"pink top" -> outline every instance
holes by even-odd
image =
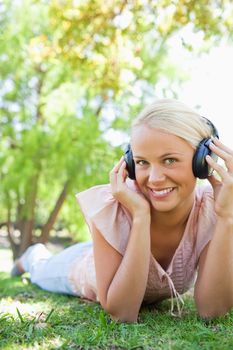
[[[144,298],[144,302],[148,303],[157,301],[174,296],[178,297],[192,286],[195,280],[199,257],[203,249],[212,238],[216,219],[214,208],[213,192],[211,186],[200,186],[196,188],[195,199],[183,236],[166,272],[151,254],[148,281]],[[99,231],[110,245],[114,247],[120,254],[124,255],[127,245],[131,229],[131,218],[127,210],[112,196],[110,184],[99,185],[77,194],[77,199],[80,205],[91,233],[93,223]],[[98,301],[93,253],[92,245],[88,247],[75,261],[72,266],[70,274],[70,280],[78,296]],[[134,189],[134,182],[128,179],[128,185]]]

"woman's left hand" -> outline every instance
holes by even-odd
[[[210,143],[210,149],[220,158],[224,161],[225,165],[221,165],[217,163],[209,156],[206,157],[206,160],[210,167],[214,169],[219,176],[220,179],[218,179],[213,175],[209,176],[208,179],[214,190],[215,202],[215,206],[216,214],[221,217],[229,218],[233,218],[233,150],[227,147],[221,142],[216,138]]]

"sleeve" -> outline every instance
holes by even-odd
[[[125,208],[112,196],[110,184],[98,185],[77,194],[76,197],[89,228],[91,234],[92,236],[92,230],[93,224],[99,231],[110,245],[114,247],[119,253],[123,255],[125,251],[129,237],[131,226],[131,219],[129,214]]]
[[[200,204],[198,216],[197,235],[196,247],[197,261],[198,261],[201,253],[205,247],[213,237],[216,220],[216,216],[214,208],[214,199],[212,187],[208,186],[204,186],[201,190],[199,201],[199,206]]]

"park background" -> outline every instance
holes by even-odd
[[[91,186],[108,182],[108,172],[120,157],[128,141],[131,121],[145,105],[155,99],[163,97],[175,97],[197,109],[217,126],[221,138],[228,146],[233,148],[233,139],[231,134],[233,63],[233,4],[231,0],[115,0],[48,1],[24,0],[0,1],[0,178],[0,271],[4,272],[2,282],[8,275],[14,258],[20,255],[31,243],[40,241],[48,244],[55,251],[73,243],[90,239],[84,219],[75,199],[75,194]]]

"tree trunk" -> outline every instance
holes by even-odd
[[[7,221],[6,224],[7,229],[8,237],[10,244],[13,255],[13,260],[15,260],[17,256],[19,245],[15,242],[13,232],[14,234],[14,227],[12,222],[11,221],[11,209],[8,207]]]
[[[28,189],[25,195],[25,202],[23,206],[19,206],[20,210],[19,215],[19,219],[17,222],[17,228],[20,232],[20,241],[16,251],[15,258],[21,256],[26,249],[33,243],[33,239],[34,219],[35,212],[37,193],[39,176],[39,172],[33,176],[28,187]]]
[[[21,227],[22,227],[20,244],[18,252],[18,256],[21,256],[26,249],[33,243],[33,236],[34,222],[34,218],[30,218],[32,219],[26,219],[22,221],[21,222]]]
[[[48,219],[45,225],[43,226],[40,238],[40,242],[44,243],[48,242],[50,230],[51,230],[56,220],[60,210],[64,202],[67,195],[69,185],[69,181],[67,181],[64,185],[64,186],[58,198],[54,207],[54,208],[50,214]]]

